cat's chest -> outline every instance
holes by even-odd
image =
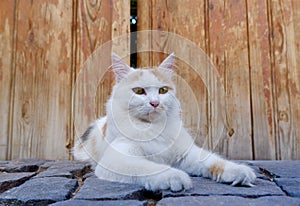
[[[176,141],[170,137],[163,136],[159,136],[154,139],[150,141],[146,142],[139,143],[138,146],[142,149],[143,153],[143,156],[152,161],[159,163],[168,164],[172,164],[179,158],[178,156],[180,155],[177,149]]]

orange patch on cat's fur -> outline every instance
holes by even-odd
[[[222,162],[216,162],[218,163],[214,163],[213,166],[212,164],[209,170],[212,176],[218,176],[223,174],[224,172],[224,163]]]
[[[104,139],[106,135],[107,126],[107,122],[105,122],[102,128],[102,132],[103,138]]]
[[[156,69],[150,69],[152,70],[148,70],[160,80],[170,85],[173,85],[172,80],[164,75],[163,73]],[[170,88],[168,89],[172,89],[174,88]]]
[[[136,71],[136,72],[128,77],[128,80],[132,82],[134,82],[138,80],[142,75],[143,74],[142,71]]]
[[[77,148],[78,151],[81,151],[83,149],[83,145],[84,144],[80,143]]]

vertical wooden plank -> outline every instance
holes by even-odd
[[[217,146],[220,153],[232,159],[252,159],[252,131],[250,99],[250,88],[249,67],[248,56],[246,6],[245,0],[232,0],[228,1],[214,0],[209,0],[208,6],[209,8],[209,33],[210,55],[212,60],[217,67],[224,80],[227,98],[228,118],[229,126],[234,130],[230,130],[228,134],[228,138]]]
[[[291,107],[294,108],[293,115],[293,131],[295,139],[295,147],[293,151],[292,159],[300,159],[300,126],[299,128],[300,122],[300,68],[299,70],[300,64],[300,23],[299,25],[300,19],[300,1],[296,0],[292,0],[291,4],[292,6],[294,34],[294,38],[293,41],[295,42],[290,43],[291,48],[293,49],[292,52],[294,52],[293,59],[294,62],[295,60],[295,67],[292,67],[291,77],[291,88],[290,88],[292,99],[292,103]]]
[[[117,54],[121,57],[126,57],[123,61],[130,65],[130,40],[129,35],[123,36],[130,32],[130,0],[114,0],[107,2],[103,9],[106,11],[110,8],[110,13],[107,13],[107,18],[111,22],[106,32],[111,34],[111,36],[106,38],[104,43],[111,41],[110,45],[111,47],[111,52],[115,52]],[[97,117],[106,115],[106,110],[105,106],[108,99],[111,93],[112,88],[114,84],[114,76],[112,72],[108,71],[103,78],[99,84],[96,100],[97,102]],[[110,53],[109,52],[105,58],[111,59]],[[119,41],[118,38],[122,38],[122,41]],[[103,45],[99,45],[100,48]],[[106,14],[103,13],[104,17]]]
[[[299,113],[300,109],[299,98],[299,80],[300,82],[299,73],[299,53],[299,33],[299,25],[299,9],[299,2],[293,1],[274,0],[270,2],[271,13],[273,29],[273,37],[271,42],[273,48],[272,52],[274,64],[274,92],[277,99],[275,107],[276,108],[277,140],[278,144],[277,147],[278,159],[299,159],[300,155],[299,146],[300,139],[299,132]]]
[[[183,1],[175,0],[172,1],[168,0],[152,0],[151,29],[160,31],[165,31],[177,34],[185,38],[194,42],[201,48],[205,49],[205,29],[205,2],[197,0],[198,1],[187,0]],[[160,62],[164,59],[166,55],[160,54],[156,54],[153,58],[154,64],[158,64]],[[152,44],[161,44],[162,50],[165,45],[159,40],[164,40],[168,38],[162,36],[161,39],[156,39],[152,40]]]
[[[77,23],[79,35],[78,34],[78,39],[79,65],[83,63],[94,51],[104,43],[110,40],[112,32],[111,31],[111,5],[110,1],[106,0],[100,1],[85,0],[81,1],[78,1],[78,21]]]
[[[16,2],[9,0],[4,0],[0,2],[0,8],[6,8],[1,10],[0,15],[0,73],[0,95],[1,99],[0,104],[0,123],[1,121],[0,128],[0,159],[2,160],[7,159],[8,148],[9,130],[8,131],[9,126],[10,112],[9,114],[10,109],[11,87],[11,83],[12,79],[11,78],[13,73],[11,68],[12,68],[13,41],[13,26],[14,4]]]
[[[66,140],[70,134],[69,116],[71,107],[70,103],[71,79],[70,81],[71,49],[72,4],[72,1],[40,1],[34,2],[27,0],[18,0],[16,3],[16,41],[16,54],[15,65],[16,73],[14,77],[16,82],[14,90],[13,114],[12,137],[12,149],[10,158],[31,158],[64,159],[68,158],[68,152],[65,147]]]
[[[84,1],[78,1],[78,10],[77,29],[78,33],[77,40],[77,76],[81,69],[84,63],[90,56],[94,52],[101,47],[102,44],[111,40],[111,22],[111,6],[110,1],[106,0],[100,1],[82,0]],[[102,86],[100,85],[98,95],[92,94],[89,88],[89,78],[88,76],[83,80],[86,81],[81,84],[80,93],[78,94],[78,98],[83,100],[83,102],[79,102],[75,99],[75,106],[74,111],[75,119],[79,121],[75,125],[79,125],[83,128],[75,128],[75,138],[79,137],[82,133],[93,120],[99,115],[103,115],[103,107],[99,101],[99,95],[103,95],[102,98],[103,100],[108,95],[110,87]],[[91,101],[97,101],[98,108],[90,108],[86,105]],[[112,80],[109,76],[103,80],[106,84]],[[98,58],[104,58],[102,57],[95,57]],[[96,96],[96,99],[92,98]],[[86,110],[82,110],[83,107]],[[109,56],[110,51],[108,51]]]
[[[206,47],[206,41],[205,30],[206,22],[205,1],[197,1],[187,0],[183,1],[175,0],[172,1],[154,0],[152,2],[152,29],[166,31],[177,34],[188,41],[193,41],[198,48],[205,51]],[[208,98],[207,89],[201,78],[206,78],[198,75],[195,69],[188,65],[192,62],[188,62],[184,62],[179,58],[177,58],[176,69],[177,78],[174,79],[177,86],[177,96],[180,100],[183,114],[182,113],[185,126],[190,129],[193,134],[197,137],[196,142],[200,145],[210,149],[212,149],[208,128],[208,116],[209,118],[208,109],[209,100]],[[167,51],[169,50],[164,42],[167,42],[169,36],[160,36],[152,40],[153,47],[157,47]],[[153,53],[152,56],[153,65],[159,65],[167,55],[159,53]],[[194,58],[201,58],[199,57],[195,57],[193,53],[189,54],[190,61],[193,61]],[[185,48],[178,45],[178,50],[189,50],[189,48]]]
[[[152,11],[152,0],[145,1],[141,0],[137,0],[137,13],[138,17],[137,24],[137,31],[148,30],[152,30],[152,20],[153,16]],[[145,67],[153,66],[152,61],[152,52],[142,52],[137,54],[137,65],[142,68]],[[140,36],[142,35],[137,35],[137,47],[140,48],[151,48],[151,40],[152,38],[150,34],[148,37]]]
[[[77,49],[77,75],[83,70],[88,68],[83,63],[88,59],[88,61],[94,61],[88,58],[95,58],[95,61],[103,62],[110,61],[112,50],[121,56],[129,54],[130,49],[129,38],[121,44],[116,43],[119,41],[111,41],[111,40],[129,32],[130,14],[130,0],[104,0],[95,2],[90,0],[78,1],[78,15],[77,26],[78,30]],[[78,93],[74,103],[75,105],[74,111],[75,119],[79,121],[75,124],[81,127],[79,128],[75,128],[75,138],[81,135],[90,123],[100,116],[105,115],[105,104],[111,92],[112,86],[114,82],[112,73],[108,71],[103,78],[97,81],[97,92],[93,95],[89,84],[95,84],[90,80],[94,77],[85,76],[83,84],[80,84],[81,88],[78,89]],[[102,52],[98,52],[105,48],[105,56],[97,56]],[[96,102],[95,108],[88,106],[92,101]],[[91,64],[91,66],[101,66],[99,65]],[[97,68],[98,70],[107,68]],[[127,60],[129,64],[129,58]]]
[[[130,31],[130,0],[113,0],[112,3],[112,40],[124,35],[126,35],[131,32]],[[112,51],[120,55],[121,56],[127,56],[126,63],[128,64],[130,63],[129,59],[130,51],[130,40],[129,35],[125,38],[126,40],[127,41],[122,41],[120,45],[118,41],[113,41],[112,46]]]
[[[130,65],[130,27],[130,0],[114,0],[111,2],[112,12],[112,18],[111,39],[112,43],[111,44],[111,51],[117,54],[121,57],[125,57],[123,61]],[[99,93],[101,96],[99,103],[101,107],[100,113],[102,116],[105,115],[105,104],[111,93],[112,88],[114,84],[114,76],[111,71],[105,76],[110,80],[105,83],[101,84],[102,87],[108,87],[109,90],[103,96],[103,89],[99,90]]]
[[[147,39],[138,38],[138,46],[142,46],[145,44],[152,44],[147,48],[160,48],[161,52],[166,51],[173,52],[169,49],[177,47],[173,45],[169,45],[169,38],[173,38],[172,34],[177,34],[187,41],[191,41],[195,42],[197,47],[205,49],[205,1],[195,1],[187,0],[183,1],[175,0],[154,0],[145,2],[139,1],[138,4],[138,29],[143,30],[166,31],[170,32],[170,35],[164,33],[159,36],[157,35],[151,36]],[[200,145],[206,144],[208,140],[207,119],[207,90],[201,78],[189,64],[191,62],[183,62],[180,58],[176,58],[176,75],[175,82],[177,86],[177,96],[181,103],[183,119],[186,127],[190,128],[193,135],[198,136],[197,141]],[[139,65],[145,67],[157,66],[169,55],[162,53],[149,51],[141,54],[139,54]],[[193,54],[188,54],[191,61],[194,57]],[[189,48],[177,48],[177,50],[183,50]],[[186,94],[188,93],[192,96]]]
[[[249,51],[251,86],[252,115],[253,121],[254,154],[256,159],[276,159],[276,144],[274,126],[274,118],[273,99],[272,90],[273,86],[270,54],[270,48],[269,41],[270,33],[268,19],[268,6],[266,1],[254,0],[247,0],[249,41]]]

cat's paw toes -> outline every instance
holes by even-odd
[[[185,173],[180,171],[179,173],[172,174],[168,177],[168,181],[170,186],[170,190],[174,192],[178,192],[182,190],[187,190],[192,188],[192,183],[190,177]]]
[[[237,185],[252,186],[250,187],[254,186],[253,184],[256,178],[256,176],[252,169],[249,167],[245,165],[235,164],[237,163],[228,162],[225,166],[223,175],[221,176],[221,180],[222,182],[231,183],[231,185],[235,186]]]
[[[170,169],[170,170],[164,172],[150,179],[146,182],[145,188],[148,190],[154,191],[161,190],[165,190],[169,189],[174,192],[178,192],[182,190],[187,190],[191,188],[192,188],[192,182],[189,176],[189,175],[182,171],[174,169]]]

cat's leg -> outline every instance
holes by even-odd
[[[251,168],[245,165],[235,163],[231,161],[223,159],[217,155],[207,151],[195,145],[193,145],[191,149],[187,152],[187,155],[175,166],[178,168],[183,170],[192,175],[208,177],[218,182],[229,183],[233,185],[242,184],[240,185],[252,186],[256,178],[255,174]]]
[[[95,169],[95,174],[101,179],[120,182],[138,184],[144,186],[148,190],[155,191],[159,190],[170,189],[173,191],[179,191],[183,189],[190,189],[192,186],[191,180],[188,174],[181,170],[173,168],[167,165],[160,164],[147,160],[142,154],[139,150],[139,148],[126,142],[118,141],[114,141],[112,145],[106,150],[104,155],[97,165]]]

